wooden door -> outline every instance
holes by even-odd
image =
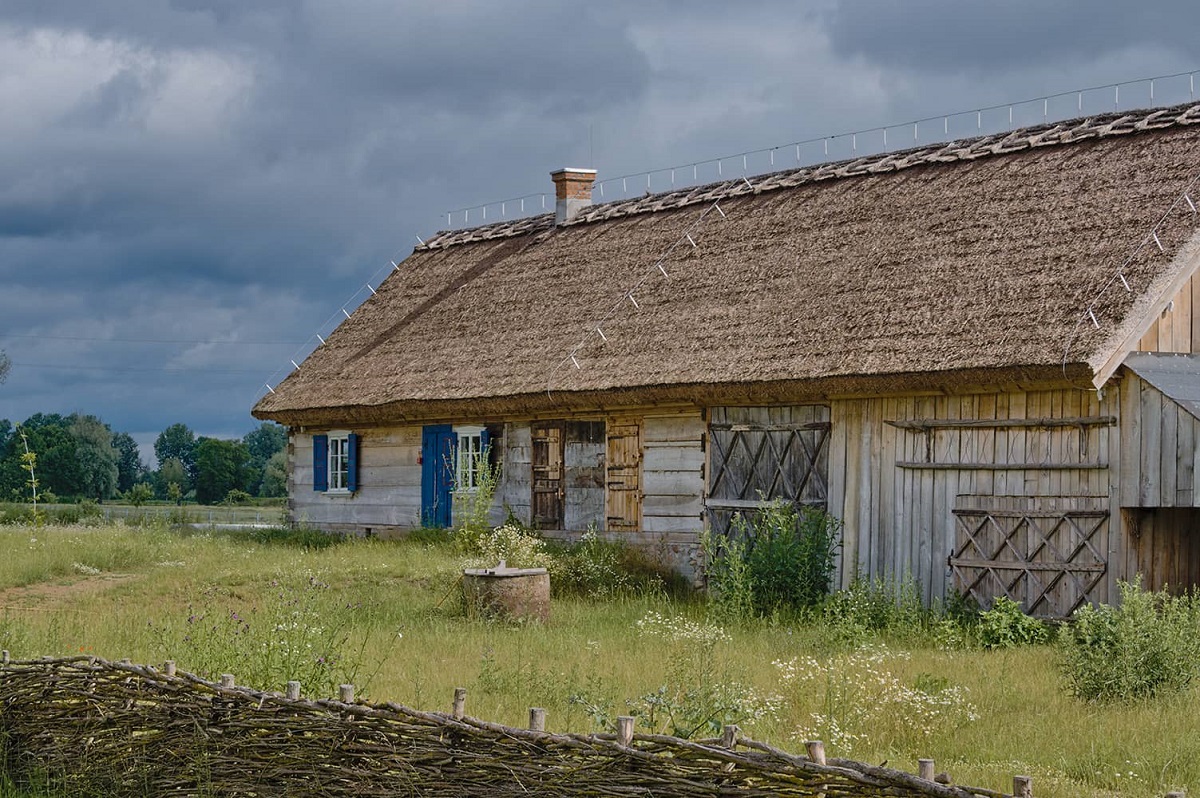
[[[564,452],[564,424],[560,421],[538,422],[531,425],[532,450],[531,455],[531,516],[534,527],[540,529],[562,529],[564,525],[564,497],[563,474]]]
[[[638,531],[641,525],[641,468],[642,462],[641,429],[639,421],[635,419],[622,420],[610,420],[607,429],[606,478],[606,528],[611,531],[626,532]]]
[[[975,600],[983,610],[990,608],[997,597],[1006,597],[1022,605],[1027,614],[1041,617],[1067,618],[1082,605],[1103,600],[1109,528],[1108,497],[960,496],[953,511],[957,520],[955,548],[949,559],[958,592]]]
[[[421,517],[423,526],[449,528],[452,522],[452,491],[454,484],[454,470],[457,440],[450,425],[429,425],[422,429],[422,504]]]

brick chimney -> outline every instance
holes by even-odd
[[[556,195],[555,218],[556,225],[560,225],[575,218],[582,209],[592,204],[591,194],[597,170],[570,168],[563,168],[551,173]]]

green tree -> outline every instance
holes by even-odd
[[[191,489],[190,481],[185,467],[179,459],[172,457],[162,462],[158,471],[155,475],[155,486],[157,495],[161,498],[171,498],[170,486],[175,484],[181,495]]]
[[[57,414],[36,413],[20,425],[26,436],[30,450],[37,454],[40,489],[64,497],[86,496],[84,471],[76,456],[76,442],[70,431],[71,419]]]
[[[140,507],[152,498],[154,494],[153,490],[149,484],[144,482],[138,482],[129,488],[125,493],[125,498],[127,502],[135,507]]]
[[[187,472],[189,480],[194,483],[196,476],[196,464],[195,453],[197,445],[197,440],[192,430],[182,423],[177,423],[169,426],[158,436],[154,444],[154,449],[157,460],[161,465],[171,458],[179,460],[183,465]]]
[[[283,497],[287,495],[287,458],[286,451],[282,450],[272,455],[265,466],[259,494],[263,497]]]
[[[250,456],[249,471],[247,478],[248,489],[260,495],[264,495],[262,485],[268,461],[278,452],[283,451],[287,444],[287,431],[285,427],[271,422],[264,422],[257,428],[246,434],[243,439]]]
[[[95,416],[74,414],[70,418],[68,431],[74,441],[75,457],[80,473],[80,490],[75,494],[101,500],[111,498],[117,492],[119,451],[113,446],[113,436],[110,428]]]
[[[195,448],[196,478],[195,485],[197,502],[204,504],[215,504],[223,500],[230,490],[243,489],[249,470],[249,453],[245,444],[240,441],[200,437]]]
[[[136,484],[145,480],[147,474],[147,470],[140,457],[140,452],[136,441],[127,433],[122,432],[113,434],[112,443],[118,452],[117,469],[118,467],[117,487],[120,492],[127,492]]]

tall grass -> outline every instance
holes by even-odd
[[[705,727],[693,708],[720,704],[753,737],[794,749],[814,732],[826,737],[830,754],[912,769],[918,757],[932,757],[959,782],[1003,789],[1017,772],[1032,774],[1039,796],[1161,798],[1169,789],[1200,789],[1200,695],[1194,687],[1168,699],[1100,706],[1074,699],[1059,673],[1059,650],[1049,644],[997,650],[940,648],[935,628],[902,636],[888,625],[876,632],[864,620],[849,635],[818,613],[806,622],[756,620],[721,626],[708,617],[704,604],[656,593],[624,592],[606,599],[555,595],[550,624],[497,624],[456,614],[446,599],[463,564],[451,543],[359,540],[318,548],[207,533],[184,535],[164,529],[15,527],[0,530],[7,555],[0,563],[0,645],[19,657],[88,653],[151,663],[175,658],[183,669],[231,670],[241,683],[281,690],[290,670],[254,675],[236,636],[194,650],[162,629],[181,630],[200,603],[221,618],[270,615],[282,578],[304,581],[311,574],[330,587],[306,608],[308,625],[336,627],[345,637],[341,652],[362,664],[357,681],[369,675],[369,696],[426,709],[448,709],[455,686],[467,687],[469,714],[514,725],[525,724],[529,706],[546,707],[550,731],[590,731],[615,715],[639,711],[643,728]],[[856,597],[865,619],[879,614],[869,595]],[[687,630],[715,629],[710,636],[689,641]],[[329,688],[317,679],[305,694]]]

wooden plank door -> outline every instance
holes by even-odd
[[[454,469],[457,439],[450,425],[429,425],[422,429],[422,500],[421,517],[423,526],[447,528],[451,526],[452,491],[454,484]]]
[[[564,448],[564,425],[562,421],[535,422],[531,427],[532,448],[531,457],[531,518],[534,527],[540,529],[562,529],[564,525],[564,491],[563,480]]]
[[[958,592],[974,599],[982,609],[989,609],[997,597],[1006,597],[1022,605],[1029,615],[1052,618],[1067,618],[1082,605],[1102,601],[1109,529],[1108,497],[1013,497],[960,497],[953,512],[957,520],[955,548],[949,559]]]
[[[641,482],[642,462],[641,425],[637,419],[610,420],[607,427],[606,480],[606,528],[611,531],[626,532],[637,531],[641,526]]]

